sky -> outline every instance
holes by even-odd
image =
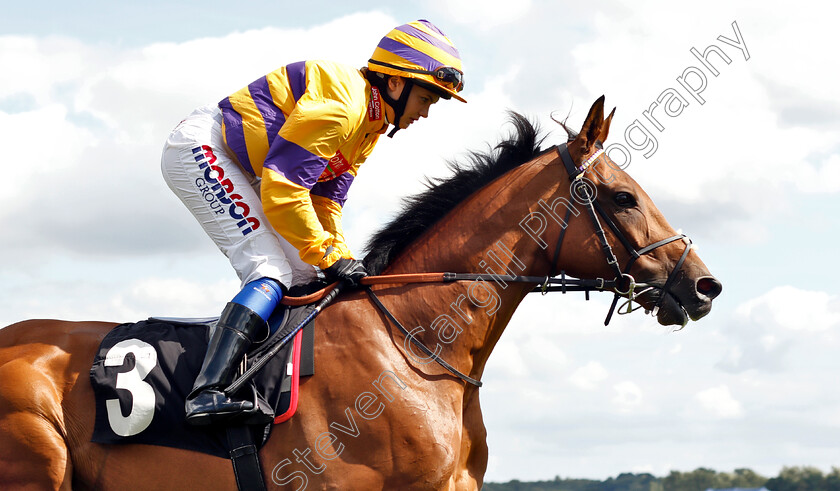
[[[128,322],[153,315],[214,316],[239,289],[233,270],[166,186],[159,171],[160,151],[168,132],[196,106],[216,101],[290,61],[321,58],[363,66],[381,36],[397,25],[420,18],[431,20],[457,45],[464,61],[466,105],[447,100],[433,106],[430,117],[381,142],[356,179],[343,215],[350,247],[361,252],[368,236],[398,211],[402,197],[423,190],[423,176],[447,176],[446,161],[462,158],[468,150],[486,150],[510,131],[505,111],[515,110],[541,123],[550,144],[562,143],[565,133],[550,120],[552,114],[579,128],[592,101],[605,94],[607,107],[617,107],[609,141],[628,149],[628,171],[645,189],[673,226],[693,238],[702,259],[724,286],[709,316],[677,332],[640,313],[621,316],[602,326],[611,296],[532,295],[521,305],[487,364],[481,396],[490,452],[487,481],[551,479],[555,476],[603,479],[626,471],[660,474],[706,466],[724,472],[745,466],[770,477],[789,465],[840,466],[840,295],[833,270],[840,231],[840,67],[836,62],[838,6],[812,0],[690,3],[614,0],[602,2],[431,0],[423,2],[249,1],[246,8],[217,0],[142,2],[4,2],[0,26],[0,126],[4,150],[0,202],[0,327],[31,317]],[[656,107],[657,101],[671,101],[671,116]],[[708,55],[708,68],[691,50]]]

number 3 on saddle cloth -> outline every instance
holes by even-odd
[[[151,318],[144,321],[119,325],[106,335],[99,347],[90,374],[96,401],[96,416],[92,441],[99,443],[136,443],[166,446],[202,452],[225,458],[231,456],[225,426],[192,426],[186,423],[184,404],[202,364],[213,323],[174,319]],[[313,342],[313,327],[311,323],[295,336],[237,395],[253,400],[256,395],[259,410],[273,418],[273,424],[279,424],[291,418],[297,407],[299,377],[312,375],[314,371]],[[296,326],[314,307],[295,307],[281,306],[270,319],[273,334],[264,342],[253,345],[247,357],[249,366],[279,338],[285,326]],[[251,425],[252,439],[259,448],[267,441],[272,424]]]

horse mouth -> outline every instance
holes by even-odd
[[[696,280],[682,281],[677,281],[666,290],[662,287],[668,283],[655,280],[637,285],[637,287],[644,285],[634,296],[633,300],[637,302],[646,312],[655,316],[660,324],[665,326],[674,325],[685,326],[689,320],[697,321],[710,313],[714,299],[721,293],[722,285],[714,277],[707,275]]]
[[[689,313],[677,297],[669,292],[663,292],[659,289],[659,295],[662,299],[660,307],[656,309],[655,315],[659,323],[664,326],[673,325],[678,325],[684,327],[687,323],[690,317]]]
[[[703,308],[695,309],[687,308],[677,295],[669,291],[662,290],[661,287],[654,287],[649,290],[640,294],[636,300],[645,310],[646,313],[651,314],[656,317],[658,323],[664,326],[676,325],[684,327],[689,320],[697,320],[704,316],[708,312],[708,308]]]

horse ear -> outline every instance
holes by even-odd
[[[583,138],[583,146],[585,150],[590,150],[598,139],[604,122],[603,117],[603,110],[605,97],[602,94],[593,104],[584,122],[579,135]]]
[[[613,108],[608,117],[604,120],[601,132],[598,138],[602,143],[606,142],[608,136],[611,123],[613,117],[615,113],[615,108]]]

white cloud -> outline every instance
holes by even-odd
[[[498,373],[500,376],[521,378],[529,375],[529,371],[528,366],[518,346],[512,343],[499,343],[493,353],[494,362],[488,367],[488,371]]]
[[[196,316],[203,312],[210,316],[217,315],[228,300],[231,292],[238,289],[239,281],[233,278],[208,284],[182,278],[168,278],[148,277],[129,285],[122,291],[114,293],[108,302],[115,308],[120,318],[140,318],[152,311],[164,316]]]
[[[744,366],[744,353],[742,347],[737,345],[733,345],[728,347],[720,362],[721,367],[732,367],[732,368]]]
[[[743,409],[741,403],[733,397],[728,386],[723,385],[714,387],[698,392],[695,397],[703,409],[715,417],[724,419],[737,418],[743,415]]]
[[[39,105],[47,105],[53,103],[59,96],[58,89],[68,84],[72,85],[89,70],[93,69],[98,62],[96,50],[75,39],[52,36],[44,38],[36,38],[25,36],[0,36],[0,66],[4,66],[4,75],[14,75],[0,77],[0,108],[6,97],[23,95],[30,98]]]
[[[557,372],[563,369],[569,362],[568,356],[558,345],[556,341],[552,339],[546,339],[541,337],[533,336],[528,339],[523,345],[524,350],[529,354],[528,358],[530,364],[534,365],[536,369],[550,370]]]
[[[585,365],[578,368],[568,377],[569,382],[580,389],[592,391],[598,388],[601,382],[608,378],[609,373],[602,364],[596,361],[590,361]]]
[[[615,394],[614,398],[612,400],[613,404],[622,412],[628,412],[640,406],[643,400],[643,394],[641,388],[635,383],[631,381],[623,381],[613,386]]]
[[[115,129],[122,140],[129,141],[143,140],[150,145],[161,146],[167,132],[195,107],[217,101],[263,75],[293,61],[326,58],[359,67],[363,66],[381,37],[391,29],[396,21],[383,13],[371,12],[350,15],[305,29],[290,29],[268,28],[231,33],[220,37],[207,37],[181,43],[159,43],[115,54],[114,58],[85,75],[75,101],[78,110],[89,112]],[[344,42],[334,43],[335,36],[341,36]],[[267,53],[278,53],[267,57]]]
[[[4,146],[3,169],[4,180],[7,184],[0,195],[0,217],[9,212],[18,199],[23,196],[32,196],[41,190],[41,182],[44,176],[53,171],[64,170],[77,166],[86,152],[97,143],[98,139],[93,133],[68,121],[68,108],[64,105],[50,102],[34,109],[18,113],[10,114],[0,111],[0,133],[9,144]],[[37,213],[37,209],[28,209],[28,213]],[[49,134],[44,133],[45,128],[49,128]]]
[[[799,170],[801,177],[795,181],[797,188],[803,192],[818,193],[840,193],[840,154],[831,154],[819,164],[813,166],[809,163],[804,164]]]
[[[840,297],[821,291],[804,290],[791,286],[778,286],[767,292],[738,305],[721,330],[722,340],[719,344],[719,360],[715,366],[725,372],[741,374],[753,369],[769,373],[784,373],[795,368],[792,364],[804,353],[812,352],[817,353],[835,344],[837,329],[840,325]]]
[[[840,325],[840,303],[837,296],[819,291],[811,291],[799,289],[791,286],[779,286],[768,292],[739,306],[737,310],[738,315],[749,319],[766,327],[777,326],[786,330],[801,331],[825,331]],[[765,345],[773,339],[763,339]]]
[[[532,6],[532,0],[520,0],[516,2],[511,2],[503,0],[460,0],[456,1],[440,0],[435,0],[431,3],[435,8],[447,14],[453,21],[486,31],[511,23],[525,16],[530,10]]]

